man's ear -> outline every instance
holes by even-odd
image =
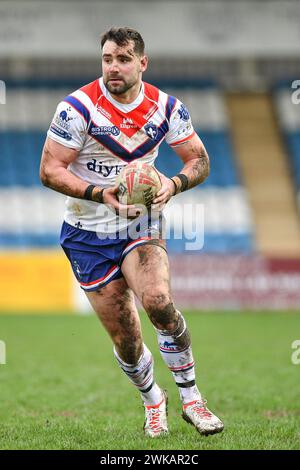
[[[146,71],[148,64],[148,56],[145,55],[141,57],[140,64],[140,71],[142,72]]]

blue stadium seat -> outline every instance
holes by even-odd
[[[47,233],[43,234],[39,234],[21,233],[23,234],[15,233],[0,233],[0,247],[10,248],[27,249],[28,247],[32,248],[36,247],[41,248],[47,248],[55,246],[58,247],[59,245],[59,238],[58,234],[49,234]]]
[[[0,186],[22,185],[24,186],[39,185],[39,168],[42,149],[45,138],[45,131],[23,131],[15,132],[11,131],[3,132],[0,133],[0,144],[1,164]]]
[[[300,130],[298,131],[290,132],[286,132],[285,139],[286,145],[289,153],[292,170],[294,181],[298,191],[300,190]]]

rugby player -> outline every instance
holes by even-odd
[[[161,174],[162,185],[152,204],[159,215],[170,198],[203,182],[209,174],[209,159],[203,143],[194,131],[189,113],[183,103],[152,85],[142,81],[142,74],[146,71],[148,63],[143,39],[137,31],[124,27],[111,29],[103,34],[101,41],[103,76],[67,96],[58,106],[48,132],[42,155],[40,172],[41,180],[44,185],[68,196],[66,210],[61,232],[61,245],[71,264],[75,276],[113,342],[115,358],[123,371],[139,391],[145,407],[145,436],[156,437],[168,434],[167,413],[167,394],[155,381],[153,369],[153,356],[143,341],[140,321],[134,297],[134,293],[143,306],[156,330],[161,356],[174,377],[182,404],[182,416],[202,434],[212,434],[222,431],[223,423],[208,409],[195,381],[195,370],[189,331],[183,316],[174,303],[170,287],[169,265],[161,217],[149,222],[143,215],[137,238],[130,235],[130,226],[140,213],[134,205],[127,206],[118,203],[116,178],[124,166],[136,159],[154,166],[160,144],[165,140],[172,147],[183,163],[182,171],[170,179]]]

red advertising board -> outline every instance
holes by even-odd
[[[300,309],[300,259],[268,259],[256,256],[242,256],[228,255],[220,256],[186,254],[170,256],[171,278],[173,292],[177,305],[183,308],[212,309],[296,309]]]

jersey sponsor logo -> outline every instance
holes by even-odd
[[[120,134],[120,130],[115,126],[92,126],[90,132],[92,136],[101,135],[110,135],[117,136]]]
[[[147,135],[153,140],[155,140],[157,138],[158,134],[158,129],[156,125],[152,122],[150,122],[144,126],[144,129]]]
[[[188,121],[190,117],[189,113],[186,107],[182,104],[181,105],[179,109],[178,108],[178,113],[180,117],[183,121]]]
[[[125,129],[137,129],[138,127],[133,121],[131,118],[123,118],[123,122],[120,124],[120,128]]]
[[[154,104],[150,109],[147,114],[143,115],[143,117],[145,120],[149,120],[152,115],[158,110],[158,105],[156,104]]]
[[[72,140],[72,135],[66,131],[59,128],[54,124],[52,124],[49,130],[58,136],[68,141]]]
[[[103,114],[106,118],[111,119],[111,117],[112,117],[110,113],[103,108],[102,106],[98,105],[97,104],[97,108],[96,108],[99,113]]]
[[[124,165],[115,165],[111,166],[103,164],[102,160],[97,162],[96,158],[91,160],[93,161],[88,162],[87,165],[88,170],[102,175],[103,177],[116,176],[120,173]]]
[[[190,121],[183,129],[179,129],[177,133],[177,136],[182,138],[183,137],[189,132],[192,127]]]

